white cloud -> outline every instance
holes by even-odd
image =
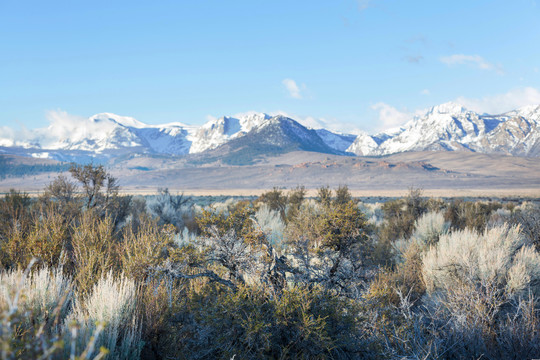
[[[533,105],[540,104],[540,91],[537,89],[532,87],[516,88],[504,94],[499,94],[477,98],[472,98],[458,97],[455,101],[469,109],[480,113],[497,114],[502,113],[528,105]]]
[[[430,95],[431,93],[429,89],[423,89],[420,93],[423,95]]]
[[[295,81],[289,78],[287,78],[282,81],[282,83],[285,87],[291,97],[297,99],[302,99],[301,91],[300,88]],[[305,87],[305,86],[306,85],[302,86]]]
[[[458,65],[472,65],[480,69],[485,70],[495,71],[502,74],[503,73],[501,65],[495,65],[487,61],[482,57],[478,55],[473,55],[455,54],[453,55],[440,57],[440,61],[445,64],[449,66]]]
[[[379,102],[371,106],[372,109],[378,112],[379,120],[378,130],[386,130],[397,127],[401,126],[413,117],[413,114],[407,111],[401,111],[394,107],[390,105],[383,102]]]
[[[41,145],[51,148],[57,148],[65,139],[69,139],[74,142],[81,141],[86,138],[99,139],[106,138],[117,126],[115,122],[111,121],[103,121],[98,118],[93,120],[80,116],[70,114],[62,110],[55,110],[46,112],[46,116],[50,124],[47,128],[37,129],[33,130]],[[102,113],[106,117],[110,114]]]
[[[15,135],[15,131],[11,128],[6,126],[2,126],[1,128],[0,126],[0,146],[12,146],[14,145]]]
[[[0,127],[0,146],[24,146],[33,139],[35,135],[32,130],[30,130],[24,126],[25,125],[18,122],[19,128],[4,126]]]
[[[58,144],[68,138],[75,142],[85,138],[90,135],[103,137],[115,128],[114,122],[92,121],[83,117],[70,114],[61,110],[55,110],[46,112],[46,117],[49,122],[49,126],[45,128],[28,129],[23,126],[19,129],[1,128],[0,132],[6,136],[0,136],[0,144],[10,144],[20,146],[26,146],[32,143],[39,143],[41,146],[53,148],[61,145]]]
[[[46,129],[38,129],[38,131],[43,131],[45,136],[49,136],[55,138],[66,138],[71,137],[75,132],[98,130],[104,125],[90,123],[86,118],[79,116],[70,114],[62,110],[51,110],[46,113],[46,117],[50,124],[50,126]]]

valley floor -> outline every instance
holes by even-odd
[[[180,158],[169,159],[148,157],[137,157],[107,166],[111,173],[119,179],[123,192],[133,194],[154,194],[158,188],[168,188],[173,192],[183,192],[194,195],[257,195],[276,186],[290,189],[303,184],[313,195],[316,188],[327,185],[331,187],[347,185],[355,196],[380,196],[389,197],[404,196],[411,187],[422,188],[426,195],[440,197],[485,196],[501,197],[506,196],[540,197],[540,161],[536,158],[515,157],[502,155],[490,155],[465,152],[432,152],[404,153],[381,157],[362,157],[340,156],[308,152],[294,152],[276,157],[259,158],[253,165],[229,166],[217,162],[195,166]],[[59,174],[49,172],[39,174],[5,178],[0,180],[0,192],[5,192],[12,188],[37,194]]]

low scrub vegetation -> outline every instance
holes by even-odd
[[[364,203],[352,197],[346,185],[335,189],[320,187],[316,198],[308,198],[302,186],[286,191],[277,187],[255,199],[235,199],[198,205],[194,199],[162,189],[155,197],[119,196],[117,181],[100,166],[72,167],[72,178],[58,177],[35,199],[14,190],[0,199],[0,352],[1,359],[233,359],[474,359],[523,359],[540,357],[540,215],[539,203],[426,199],[418,189],[411,189],[408,196],[379,203]]]

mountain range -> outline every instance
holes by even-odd
[[[355,134],[345,134],[323,129],[311,129],[290,118],[259,113],[252,113],[236,117],[227,116],[211,120],[201,126],[193,126],[180,123],[172,123],[160,125],[147,125],[133,118],[104,112],[76,122],[53,121],[48,128],[24,131],[22,135],[4,128],[0,128],[0,153],[78,162],[103,161],[136,156],[140,154],[155,156],[179,156],[188,158],[195,163],[218,161],[236,165],[248,164],[256,158],[262,156],[282,154],[298,150],[337,155],[377,156],[416,151],[462,151],[532,157],[540,157],[540,105],[527,106],[498,115],[479,114],[455,103],[446,103],[431,108],[413,118],[402,127],[373,135],[365,133]]]

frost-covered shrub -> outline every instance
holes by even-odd
[[[45,268],[30,274],[34,261],[31,261],[26,271],[17,270],[0,273],[0,346],[2,359],[51,359],[59,353],[63,345],[61,341],[62,331],[61,323],[66,315],[72,296],[70,279],[64,276],[61,269],[50,270]]]
[[[534,248],[528,239],[520,233],[520,228],[505,225],[486,230],[482,233],[467,229],[443,235],[437,244],[431,247],[423,257],[422,273],[433,305],[444,310],[437,316],[447,319],[451,331],[459,335],[469,348],[467,356],[480,354],[493,346],[489,342],[494,332],[502,331],[500,327],[518,310],[511,304],[533,294],[537,296],[540,292],[540,255]],[[539,327],[537,322],[532,329],[538,331]]]
[[[422,351],[430,348],[428,358],[439,352],[441,358],[477,358],[483,355],[487,358],[533,358],[539,355],[540,324],[537,304],[534,299],[540,288],[540,255],[525,236],[520,232],[520,228],[506,225],[492,228],[480,233],[470,229],[447,233],[447,224],[439,220],[439,215],[434,214],[425,216],[418,221],[411,240],[404,243],[403,261],[391,272],[382,278],[382,284],[372,283],[367,297],[371,296],[379,315],[384,314],[395,319],[392,327],[398,331],[388,336],[387,331],[388,327],[384,327],[384,346],[390,346],[389,352],[402,358],[418,358],[414,346],[418,340]],[[406,312],[402,311],[401,320],[398,314],[387,309],[399,308],[403,298],[412,300]],[[419,297],[414,293],[422,289],[414,279],[417,272],[429,291]],[[424,240],[429,238],[443,229],[438,241],[430,245]],[[387,342],[394,337],[400,340]],[[437,349],[430,349],[435,342]],[[380,304],[387,305],[379,309]],[[394,291],[399,295],[397,300]]]
[[[535,294],[540,294],[540,255],[521,233],[519,227],[500,226],[487,230],[482,234],[468,229],[441,236],[440,241],[423,256],[423,276],[429,290],[434,291],[438,289],[446,293],[455,293],[457,289],[478,290],[489,292],[496,291],[492,295],[504,301],[515,295],[524,295],[530,287]]]
[[[113,273],[109,272],[106,276],[100,279],[95,286],[87,299],[77,299],[65,325],[69,327],[71,323],[76,323],[81,327],[77,336],[77,346],[82,349],[90,340],[98,324],[104,326],[96,342],[95,348],[96,352],[101,346],[109,350],[109,358],[116,359],[127,359],[138,358],[142,347],[140,323],[136,317],[137,287],[133,281],[124,277],[115,280]]]
[[[501,226],[506,223],[510,222],[512,218],[512,211],[506,208],[500,208],[495,211],[490,215],[487,226],[489,228]]]
[[[218,202],[212,202],[208,204],[193,204],[192,209],[191,207],[192,215],[196,218],[198,218],[204,214],[204,212],[220,213],[227,217],[230,214],[231,210],[234,211],[234,207],[239,202],[233,198],[228,198],[224,201]]]
[[[27,314],[27,321],[32,322],[40,322],[49,318],[58,307],[60,317],[64,316],[71,299],[71,280],[62,274],[62,269],[49,269],[45,267],[31,274],[20,270],[16,270],[0,273],[0,308],[3,310],[10,307],[14,295],[19,291],[18,300],[18,305],[19,311]]]
[[[232,198],[228,198],[223,202],[216,202],[211,204],[208,208],[212,208],[215,212],[219,212],[228,213],[232,206],[236,205],[236,200]]]
[[[438,212],[430,212],[425,214],[418,219],[415,224],[415,229],[413,234],[413,238],[420,242],[427,245],[431,245],[437,242],[440,236],[447,233],[451,224],[445,220],[443,214]]]
[[[424,253],[429,247],[437,242],[441,236],[448,233],[451,224],[445,220],[443,214],[439,212],[429,212],[421,216],[415,223],[415,229],[412,235],[409,239],[399,239],[393,244],[394,252],[397,262],[403,261],[403,256],[414,243],[417,252]]]
[[[197,238],[196,234],[191,233],[187,227],[185,227],[182,231],[178,233],[174,236],[173,241],[174,242],[176,246],[181,247],[189,244],[193,244],[196,243]]]
[[[538,205],[530,201],[525,201],[515,207],[514,210],[515,211],[528,211],[538,209]]]
[[[369,203],[359,202],[358,206],[361,211],[365,214],[367,219],[368,219],[368,223],[378,226],[382,224],[384,216],[382,208],[382,204],[378,202],[374,203]]]
[[[190,199],[183,195],[173,195],[166,189],[159,189],[158,195],[148,198],[146,204],[148,213],[152,216],[157,219],[160,225],[167,224],[173,225],[178,229],[183,229],[185,219],[192,216]]]
[[[520,207],[516,207],[512,216],[512,224],[518,224],[521,228],[522,232],[531,242],[535,244],[537,250],[540,250],[540,207],[538,204],[528,203],[523,203]]]
[[[283,241],[283,236],[286,226],[282,219],[281,215],[279,211],[272,210],[267,204],[263,204],[255,214],[255,218],[258,224],[264,232],[270,242],[274,245],[280,245]]]
[[[510,292],[523,294],[527,292],[529,285],[534,284],[534,289],[537,295],[539,294],[540,286],[537,284],[540,279],[540,254],[531,246],[526,246],[518,250],[513,259],[512,265],[508,271],[507,280],[507,288]]]
[[[372,283],[368,292],[369,296],[376,298],[382,297],[382,301],[387,304],[391,304],[396,307],[401,300],[397,293],[405,294],[410,300],[414,302],[424,295],[426,289],[422,277],[422,256],[428,250],[431,245],[436,243],[441,235],[446,234],[449,228],[449,223],[444,220],[444,214],[437,212],[429,212],[421,216],[414,224],[414,230],[410,238],[396,240],[392,245],[391,253],[393,257],[394,266],[392,270],[380,275],[378,280]]]

